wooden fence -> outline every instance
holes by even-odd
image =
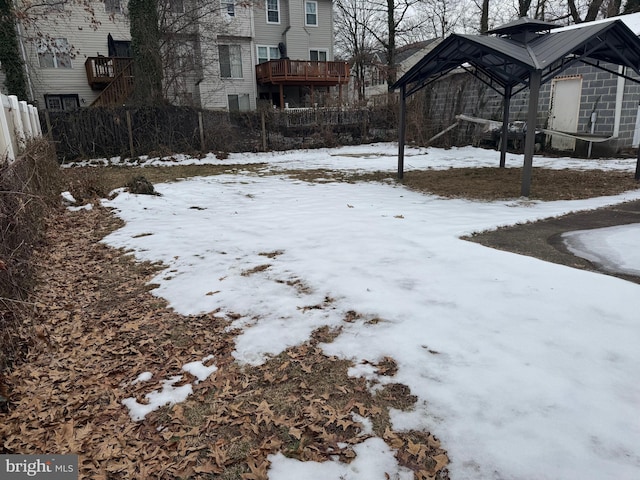
[[[231,113],[224,111],[201,110],[187,107],[148,107],[87,108],[72,112],[45,112],[43,122],[55,143],[58,157],[61,162],[84,158],[97,158],[117,156],[132,158],[143,155],[168,155],[178,152],[191,153],[278,150],[292,148],[323,146],[323,137],[330,143],[356,143],[361,136],[367,137],[366,129],[378,125],[378,129],[395,129],[395,119],[389,120],[385,115],[373,114],[366,108],[349,109],[336,107],[280,110],[264,109],[252,112]],[[395,137],[376,139],[389,140]]]
[[[18,101],[17,97],[12,95],[8,96],[0,94],[0,164],[6,158],[8,162],[13,162],[16,158],[24,149],[27,143],[30,139],[38,137],[42,135],[42,131],[38,111],[34,106],[28,104],[24,101]]]

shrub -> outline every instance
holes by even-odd
[[[19,332],[26,314],[25,306],[35,281],[35,273],[31,258],[34,248],[44,241],[45,221],[51,210],[60,204],[61,179],[58,165],[53,147],[45,140],[39,140],[31,143],[24,154],[11,164],[6,161],[0,161],[0,374],[16,360],[22,347]]]

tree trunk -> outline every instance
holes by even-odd
[[[131,47],[134,60],[134,99],[136,103],[149,104],[157,103],[162,101],[162,61],[160,51],[160,40],[159,17],[156,0],[130,0],[129,9],[131,40]]]
[[[387,84],[389,88],[395,83],[396,79],[395,52],[396,33],[395,14],[395,0],[387,0],[388,39],[387,50]]]
[[[480,33],[485,35],[489,28],[488,24],[489,18],[489,0],[483,0],[482,5],[481,17],[480,22]]]

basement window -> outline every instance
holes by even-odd
[[[58,94],[54,95],[46,94],[44,96],[47,110],[52,111],[71,111],[79,109],[79,98],[77,94]]]

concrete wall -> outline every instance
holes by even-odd
[[[593,155],[606,155],[631,146],[634,134],[640,99],[640,84],[585,64],[579,63],[562,72],[562,76],[579,76],[582,80],[577,132],[588,134],[591,130],[591,115],[594,110],[597,114],[594,131],[595,134],[608,137],[613,136],[617,137],[604,143],[593,144]],[[454,116],[462,113],[472,116],[495,120],[502,120],[503,102],[502,97],[467,72],[455,72],[428,87],[421,93],[424,113],[433,124],[433,130],[437,131],[455,122]],[[537,127],[548,128],[552,103],[552,81],[541,86],[538,112]],[[528,106],[528,88],[511,98],[510,113],[510,121],[526,121]],[[464,143],[464,138],[468,137],[477,129],[463,126],[454,141]],[[587,142],[578,141],[576,145],[576,153],[586,153]],[[631,78],[640,79],[634,72],[626,72]],[[607,68],[617,71],[619,66],[609,64]]]

